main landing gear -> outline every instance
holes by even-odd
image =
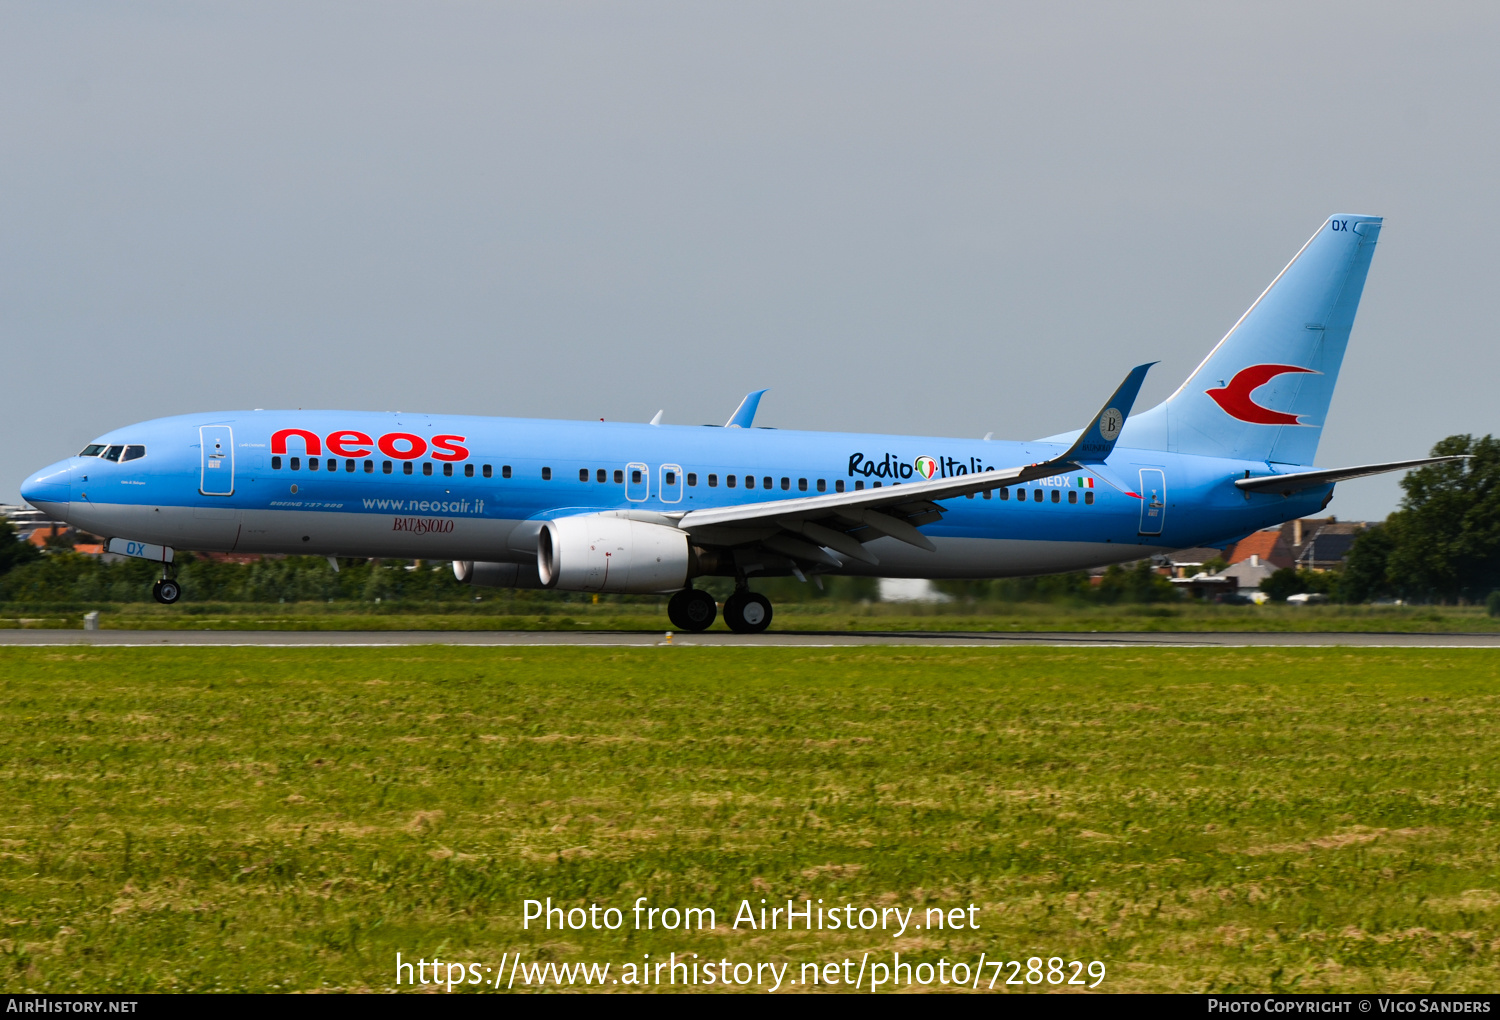
[[[713,597],[704,591],[689,588],[678,592],[670,599],[667,607],[669,618],[677,629],[683,631],[696,632],[705,630],[713,623],[717,615],[717,606]]]
[[[733,632],[750,634],[763,632],[770,624],[772,617],[772,605],[765,596],[740,588],[723,604],[724,621]],[[699,632],[707,629],[717,617],[717,607],[713,597],[704,591],[688,588],[674,594],[667,606],[669,618],[678,630],[686,632]]]
[[[724,606],[725,623],[735,632],[751,634],[765,632],[772,619],[772,607],[770,601],[762,595],[743,588],[735,591],[726,602]]]

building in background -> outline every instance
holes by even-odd
[[[1200,549],[1184,550],[1169,555],[1173,583],[1194,597],[1220,601],[1248,599],[1258,593],[1261,582],[1280,569],[1291,568],[1323,571],[1341,568],[1357,536],[1372,526],[1370,522],[1342,522],[1331,517],[1294,520],[1276,528],[1255,532],[1234,544],[1221,555],[1230,565],[1216,572],[1192,570],[1213,558],[1204,554],[1215,550]]]

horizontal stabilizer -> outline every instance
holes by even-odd
[[[1346,480],[1441,463],[1471,459],[1469,455],[1454,455],[1333,469],[1328,469],[1239,479],[1235,480],[1235,485],[1243,491],[1273,491],[1288,496],[1297,491]]]

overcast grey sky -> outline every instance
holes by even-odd
[[[321,406],[562,417],[722,423],[747,389],[769,386],[759,425],[1032,438],[1078,427],[1132,364],[1159,358],[1139,408],[1173,390],[1329,213],[1387,216],[1318,460],[1330,466],[1421,455],[1444,434],[1496,432],[1494,316],[1500,4],[589,3],[0,3],[0,331],[6,363],[0,499],[15,501],[20,479],[107,429],[152,416],[216,408]],[[1400,497],[1394,478],[1343,483],[1330,510],[1344,517],[1382,518]]]

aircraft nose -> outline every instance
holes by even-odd
[[[21,485],[21,496],[31,505],[56,518],[61,518],[71,502],[71,480],[72,468],[70,460],[54,464],[31,475]]]

